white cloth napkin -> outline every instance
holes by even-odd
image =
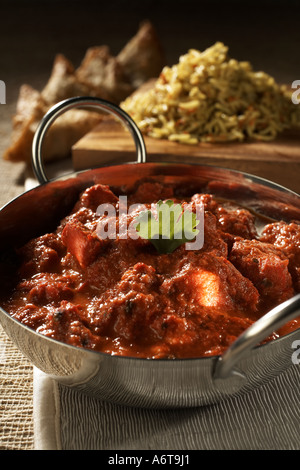
[[[190,451],[203,450],[300,450],[300,365],[293,365],[282,374],[263,386],[239,397],[232,398],[214,405],[197,408],[173,410],[159,410],[139,409],[124,407],[89,397],[57,383],[38,370],[34,370],[34,414],[35,448],[39,450],[113,450],[126,451],[130,450],[153,451],[180,450]]]
[[[58,383],[50,378],[45,374],[35,367],[33,368],[33,391],[34,443],[36,450],[61,450],[60,435],[60,411],[61,409]]]

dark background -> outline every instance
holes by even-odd
[[[274,76],[277,81],[289,83],[300,78],[300,45],[299,0],[224,1],[160,0],[108,0],[104,1],[78,0],[27,0],[2,0],[0,8],[0,78],[6,82],[8,104],[16,100],[19,86],[23,83],[28,83],[40,90],[44,86],[50,74],[55,54],[60,52],[66,55],[77,67],[89,46],[108,44],[113,54],[117,54],[131,37],[135,34],[141,21],[147,18],[153,22],[165,51],[167,64],[176,63],[180,55],[193,48],[202,50],[220,40],[229,46],[230,55],[239,60],[250,60],[255,70],[263,70]]]

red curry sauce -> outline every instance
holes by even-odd
[[[44,335],[73,345],[117,355],[151,358],[178,358],[210,356],[220,354],[249,326],[270,308],[300,292],[300,224],[270,223],[259,237],[256,231],[254,215],[249,211],[229,202],[221,202],[209,194],[195,194],[190,198],[178,199],[172,187],[149,181],[140,183],[133,193],[128,195],[128,204],[149,204],[159,200],[173,199],[192,208],[198,202],[204,203],[204,246],[198,251],[186,250],[183,244],[171,254],[159,254],[149,240],[134,239],[99,239],[95,232],[100,217],[96,211],[99,204],[112,203],[118,212],[119,198],[109,187],[98,184],[89,188],[82,193],[71,214],[63,219],[55,232],[46,234],[30,241],[18,251],[21,259],[17,282],[10,296],[1,305],[16,319]],[[295,320],[268,339],[273,339],[300,326],[299,320]],[[128,226],[134,216],[127,215],[125,221]]]

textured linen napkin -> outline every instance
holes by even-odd
[[[299,434],[300,428],[300,365],[292,365],[286,371],[263,386],[239,397],[232,397],[215,405],[188,409],[166,410],[141,409],[125,407],[89,397],[57,383],[38,370],[34,369],[34,429],[36,450],[117,450],[121,451],[136,450],[164,451],[171,450],[300,450]]]

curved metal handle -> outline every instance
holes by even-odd
[[[130,131],[135,143],[137,155],[137,162],[142,163],[146,162],[146,150],[144,140],[140,130],[136,124],[130,116],[118,106],[105,100],[93,97],[74,97],[60,102],[50,108],[41,121],[35,133],[32,148],[32,159],[33,169],[38,181],[42,184],[49,182],[44,170],[42,159],[42,146],[43,140],[48,129],[51,125],[60,115],[73,108],[93,108],[99,111],[105,111],[113,115],[121,121]]]
[[[284,302],[270,311],[245,330],[236,340],[216,362],[213,377],[215,381],[229,378],[234,376],[234,375],[242,377],[240,373],[234,369],[235,364],[239,361],[253,348],[266,338],[273,332],[277,330],[288,322],[300,316],[300,293]]]

